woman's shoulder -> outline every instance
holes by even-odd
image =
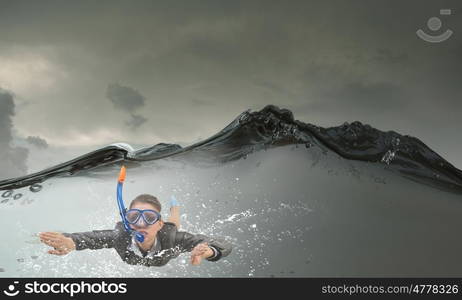
[[[163,226],[161,230],[168,231],[177,231],[177,227],[175,223],[167,221],[165,221]]]

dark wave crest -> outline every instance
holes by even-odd
[[[462,172],[444,159],[417,138],[407,135],[402,135],[394,131],[381,131],[358,121],[333,127],[325,128],[295,120],[291,111],[286,109],[281,109],[273,105],[269,105],[254,113],[249,110],[242,113],[221,131],[209,138],[184,148],[176,144],[162,143],[136,150],[129,145],[121,143],[110,145],[78,157],[74,159],[26,176],[0,181],[0,190],[20,188],[42,182],[49,178],[59,176],[70,176],[119,162],[140,164],[144,161],[149,161],[167,158],[186,159],[206,163],[224,163],[246,157],[249,153],[281,146],[302,144],[307,148],[318,146],[327,151],[334,152],[345,159],[366,161],[376,163],[409,179],[451,192],[462,193]]]

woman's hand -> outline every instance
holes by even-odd
[[[60,233],[54,232],[39,232],[40,241],[44,243],[49,246],[53,247],[54,249],[48,251],[49,254],[60,255],[65,255],[72,251],[76,249],[75,243],[71,238],[67,237]]]
[[[190,261],[192,265],[199,265],[201,262],[203,258],[207,258],[213,255],[214,253],[212,249],[206,244],[208,243],[203,243],[196,245],[192,251],[191,252],[191,257]]]

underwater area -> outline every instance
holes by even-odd
[[[294,120],[292,112],[270,105],[260,111],[243,113],[216,135],[187,147],[163,143],[139,149],[119,142],[28,176],[0,181],[0,216],[2,220],[0,260],[0,277],[319,277],[443,277],[462,276],[462,241],[458,238],[462,222],[462,173],[415,137],[401,135],[393,131],[384,132],[359,122],[347,123],[336,127],[324,128]],[[74,251],[65,256],[47,255],[48,247],[38,241],[37,233],[43,231],[78,232],[113,228],[120,219],[116,199],[116,186],[119,169],[123,165],[128,169],[123,195],[126,204],[139,194],[147,193],[157,196],[163,205],[162,216],[167,219],[170,195],[174,195],[181,204],[181,230],[226,238],[234,247],[230,255],[215,263],[204,261],[198,266],[190,266],[187,252],[162,267],[131,266],[123,262],[114,249]]]

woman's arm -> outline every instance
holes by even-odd
[[[228,242],[223,239],[213,238],[200,234],[195,235],[185,232],[177,232],[176,237],[175,246],[179,247],[182,252],[191,251],[191,263],[195,265],[199,264],[202,258],[204,258],[210,261],[216,261],[228,255],[232,250],[232,245]]]
[[[117,238],[118,230],[114,229],[115,230],[96,230],[87,232],[69,233],[63,233],[64,236],[72,239],[75,244],[75,249],[78,250],[91,249],[93,250],[105,248],[114,248],[115,239]]]
[[[117,228],[113,230],[98,230],[86,232],[70,233],[46,232],[39,233],[40,240],[47,245],[53,247],[54,249],[48,251],[49,254],[60,255],[64,255],[74,250],[94,249],[113,248],[116,239],[119,232]]]

